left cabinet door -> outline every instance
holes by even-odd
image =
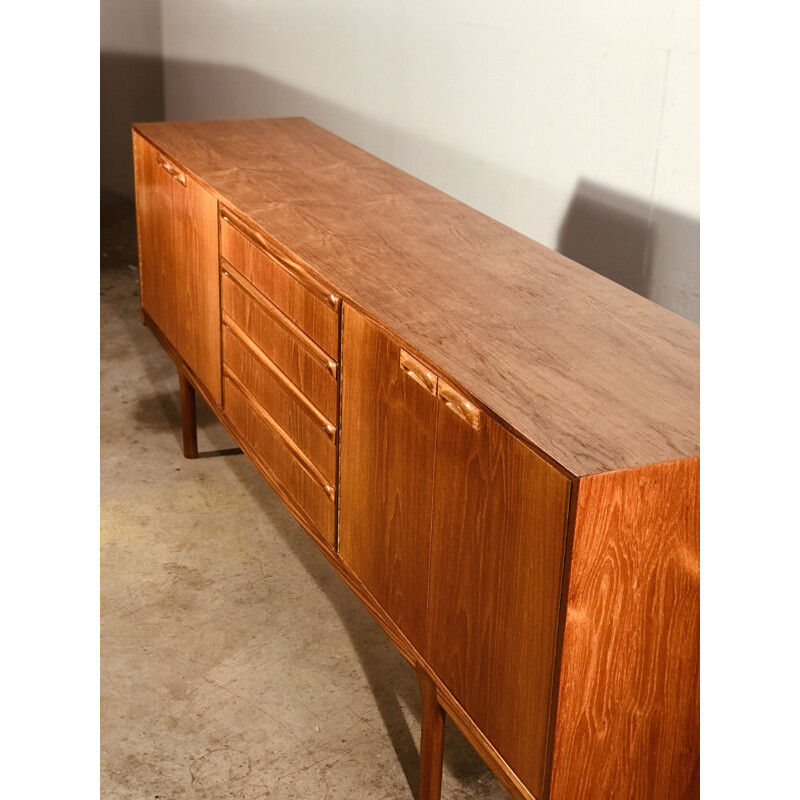
[[[217,403],[221,405],[221,369],[217,207],[216,198],[134,131],[133,137],[136,185],[136,202],[139,254],[141,303],[143,311],[157,327],[202,386]]]

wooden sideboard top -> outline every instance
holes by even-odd
[[[279,241],[349,301],[386,326],[569,473],[577,477],[699,455],[699,327],[494,220],[302,118],[136,124],[133,128],[245,217]]]

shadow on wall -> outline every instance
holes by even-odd
[[[520,217],[520,209],[528,209],[555,195],[552,189],[526,176],[440,143],[418,137],[376,119],[245,68],[180,60],[145,59],[117,53],[102,53],[101,60],[101,181],[104,188],[132,197],[133,189],[130,123],[163,119],[166,105],[171,120],[303,116],[492,216],[502,215],[515,228],[536,238],[536,220]],[[561,226],[556,248],[559,252],[696,323],[699,317],[699,221],[646,203],[582,179],[577,186]],[[119,185],[131,187],[127,192],[117,189]]]
[[[134,194],[131,129],[132,123],[163,120],[165,115],[164,82],[164,65],[162,59],[104,52],[100,53],[100,169],[101,189],[117,195],[132,199]]]
[[[698,220],[658,207],[652,208],[644,202],[582,179],[577,186],[560,229],[557,250],[564,255],[592,269],[613,281],[670,309],[695,322],[699,321],[699,254],[700,226]]]

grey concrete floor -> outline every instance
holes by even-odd
[[[200,458],[188,462],[181,455],[178,386],[174,364],[139,320],[134,216],[131,203],[104,196],[101,217],[101,790],[104,800],[142,799],[386,798],[407,800],[417,796],[420,704],[415,674],[202,402],[198,412]],[[458,730],[447,721],[443,798],[508,798],[507,794]]]

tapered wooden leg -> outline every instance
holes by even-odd
[[[188,459],[196,458],[198,453],[197,446],[196,405],[195,389],[180,369],[179,373],[182,427],[184,456]]]
[[[420,783],[419,800],[440,800],[441,794],[445,718],[445,714],[438,702],[435,682],[417,665],[416,672],[422,696],[422,721],[420,755]]]

